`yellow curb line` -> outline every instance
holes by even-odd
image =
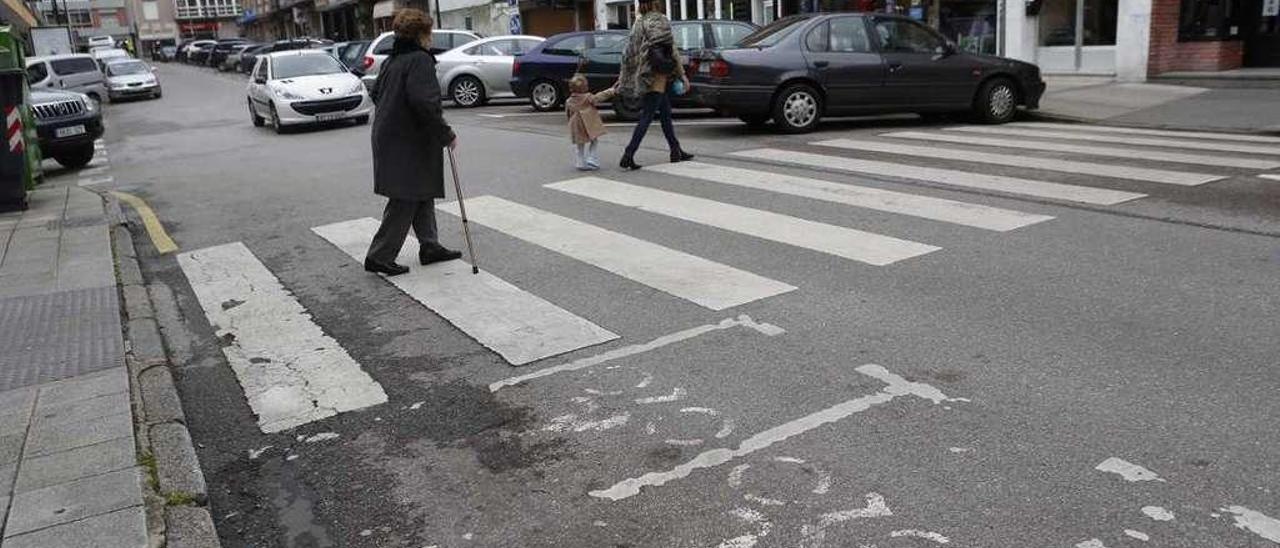
[[[136,211],[143,221],[146,231],[158,253],[165,254],[178,250],[178,247],[166,231],[152,208],[142,199],[134,195],[122,192],[112,191],[112,195],[128,204]]]

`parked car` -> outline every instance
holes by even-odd
[[[566,33],[552,36],[519,58],[512,66],[510,87],[516,97],[528,97],[534,110],[547,111],[555,109],[562,105],[567,96],[567,80],[579,70],[583,54],[592,49],[606,50],[623,48],[628,38],[627,31],[590,31]],[[595,81],[592,90],[606,87]]]
[[[772,119],[783,132],[804,132],[814,129],[823,115],[901,112],[932,113],[965,111],[974,113],[982,122],[999,123],[1013,119],[1020,104],[1035,109],[1045,87],[1036,65],[1010,59],[962,52],[934,30],[907,17],[873,14],[808,14],[783,18],[741,41],[737,47],[703,52],[698,61],[692,89],[703,105],[736,115],[749,124],[758,125]]]
[[[116,44],[114,39],[108,35],[91,36],[87,40],[87,44],[90,49],[97,47],[105,47],[114,48]]]
[[[158,60],[165,62],[170,62],[175,61],[178,49],[177,46],[161,46],[158,51]]]
[[[144,62],[134,59],[118,59],[110,61],[106,65],[105,74],[107,78],[108,94],[110,101],[114,102],[126,98],[147,96],[158,99],[162,96],[162,90],[158,78],[154,73],[152,67]]]
[[[89,54],[94,60],[100,70],[105,71],[105,66],[108,61],[114,59],[127,58],[131,57],[126,50],[113,48],[109,49],[98,49]]]
[[[229,54],[238,46],[249,42],[243,38],[228,38],[219,40],[210,51],[204,64],[209,67],[214,68],[219,68]]]
[[[274,42],[267,47],[267,52],[291,51],[291,50],[308,49],[325,45],[324,41],[307,38],[293,38],[291,39],[285,39]]]
[[[190,64],[203,65],[207,63],[210,53],[217,44],[217,41],[207,41],[194,43],[187,54],[186,58],[186,62]]]
[[[39,145],[42,153],[68,168],[79,168],[89,163],[95,154],[95,140],[101,136],[104,130],[98,103],[83,93],[61,90],[33,89],[30,94],[32,112],[36,122]]]
[[[353,119],[359,124],[367,123],[373,106],[363,83],[334,57],[320,50],[294,50],[260,55],[247,89],[249,111],[253,125],[261,127],[269,120],[278,133],[283,133],[287,125]]]
[[[374,39],[365,53],[360,66],[352,68],[361,72],[366,85],[371,85],[375,81],[381,65],[389,55],[392,49],[394,38],[394,32],[384,32]],[[468,31],[446,30],[433,30],[432,35],[431,53],[438,55],[452,49],[480,39],[480,35]]]
[[[259,44],[249,43],[242,43],[234,46],[223,61],[218,67],[219,72],[235,71],[239,71],[240,62],[244,51],[260,46]]]
[[[501,36],[482,39],[444,53],[437,57],[436,71],[440,84],[456,105],[463,107],[475,107],[486,103],[491,97],[512,97],[510,86],[510,77],[514,60],[532,49],[545,39],[534,36]]]
[[[252,72],[258,56],[266,53],[270,53],[269,49],[270,45],[261,45],[248,48],[239,54],[239,60],[238,71],[246,74]]]
[[[732,46],[742,39],[756,31],[759,27],[746,22],[714,20],[672,21],[674,45],[681,51],[686,63],[686,74],[692,77],[692,62],[703,50]],[[622,57],[626,45],[626,41],[597,48],[591,48],[584,52],[579,70],[587,77],[590,88],[594,91],[602,90],[616,83],[620,70]],[[613,102],[614,111],[621,119],[637,119],[642,107],[640,96],[623,96]],[[672,97],[673,106],[679,108],[695,108],[701,106],[692,93]]]
[[[105,83],[105,77],[92,57],[87,54],[65,54],[52,56],[30,57],[26,59],[27,78],[31,89],[62,89],[87,94],[93,101],[101,103],[108,95]]]
[[[175,60],[186,63],[190,63],[190,55],[196,48],[204,45],[216,43],[216,41],[212,40],[202,39],[183,42],[179,44],[175,59]]]
[[[348,68],[356,69],[360,68],[361,61],[366,51],[371,43],[368,39],[360,41],[355,41],[345,42],[338,44],[339,60],[343,62]]]

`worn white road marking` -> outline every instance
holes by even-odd
[[[1018,127],[1077,130],[1087,132],[1120,133],[1127,134],[1161,136],[1182,137],[1196,139],[1203,139],[1280,144],[1280,137],[1228,133],[1210,132],[1165,130],[1111,126],[1042,122],[1020,122],[1009,125]]]
[[[793,286],[636,238],[492,196],[483,196],[466,201],[469,220],[565,255],[713,310],[721,310],[795,290]],[[447,203],[437,207],[442,211],[457,215],[457,203]]]
[[[243,244],[237,242],[180,254],[178,261],[216,334],[222,342],[222,351],[233,369],[263,432],[277,432],[345,412],[387,402],[387,397],[381,386],[371,378],[337,341],[325,334],[297,300]]]
[[[1280,544],[1280,520],[1276,519],[1242,506],[1230,506],[1218,509],[1222,512],[1233,514],[1236,527],[1254,533],[1262,538]]]
[[[114,182],[114,177],[110,176],[101,176],[97,177],[82,177],[78,182],[78,186],[89,186]]]
[[[1156,521],[1173,521],[1175,518],[1174,514],[1165,508],[1158,506],[1145,506],[1140,510],[1143,514]]]
[[[793,246],[829,254],[873,265],[882,266],[936,251],[939,247],[746,207],[594,177],[585,177],[547,185],[547,188],[596,199]]]
[[[732,487],[736,488],[741,486],[744,473],[750,468],[750,464],[741,464],[732,468],[727,478],[727,483]]]
[[[871,175],[920,180],[954,186],[1091,204],[1113,205],[1143,197],[1144,194],[1058,183],[927,167],[816,154],[777,149],[756,149],[732,153],[736,156]]]
[[[81,178],[96,176],[101,175],[110,170],[109,166],[101,166],[97,167],[82,169],[77,173]]]
[[[736,318],[729,318],[716,323],[699,326],[666,335],[645,343],[621,347],[599,354],[491,383],[488,388],[493,392],[507,386],[511,386],[531,380],[559,373],[579,370],[617,359],[642,353],[696,337],[707,333],[741,326],[769,336],[779,335],[786,332],[779,327],[766,323],[758,323],[746,315],[741,315]],[[645,388],[652,380],[652,376],[648,375],[635,388]]]
[[[1128,536],[1145,542],[1150,540],[1150,536],[1145,533],[1131,529],[1125,529],[1124,533]]]
[[[1007,231],[1049,220],[1053,217],[957,201],[777,173],[696,162],[681,162],[649,166],[646,170],[789,195],[802,197],[909,216],[997,231]]]
[[[616,339],[618,335],[518,288],[483,270],[476,276],[471,273],[469,264],[456,260],[420,267],[415,265],[409,273],[387,278],[389,282],[513,364],[523,364]],[[314,232],[356,260],[361,262],[379,223],[370,217],[312,228]],[[411,234],[399,258],[400,264],[415,264],[418,245]]]
[[[940,544],[946,544],[950,542],[949,538],[940,534],[935,532],[912,529],[896,530],[890,533],[890,538],[905,537],[909,537],[925,539]]]
[[[687,391],[683,388],[675,387],[670,395],[646,397],[635,399],[635,403],[640,404],[669,403],[682,400],[687,396]]]
[[[600,420],[585,420],[574,414],[559,416],[550,420],[550,424],[542,429],[546,431],[560,432],[569,431],[579,433],[590,430],[595,431],[602,431],[625,425],[629,422],[630,414],[625,412]]]
[[[1109,143],[1226,152],[1269,155],[1280,156],[1280,146],[1260,146],[1226,143],[1203,142],[1199,141],[1100,134],[1089,134],[1076,132],[1028,129],[1012,127],[982,126],[960,126],[945,128],[949,131],[1002,135],[1010,135],[1050,139],[1078,140],[1102,143]]]
[[[1138,158],[1143,160],[1251,169],[1268,169],[1280,167],[1280,161],[1212,155],[1160,151],[1110,146],[1095,146],[1044,141],[992,138],[966,134],[954,134],[905,131],[881,134],[888,137],[1018,149],[1132,159]]]
[[[768,447],[792,437],[888,402],[897,397],[911,395],[930,400],[936,404],[952,400],[935,387],[922,383],[909,381],[890,372],[880,365],[868,364],[856,368],[857,372],[877,379],[887,384],[881,391],[841,403],[821,411],[787,422],[751,436],[740,443],[736,449],[721,448],[705,451],[694,458],[667,471],[647,473],[637,478],[625,479],[606,489],[588,492],[592,496],[617,501],[636,495],[645,486],[656,487],[687,476],[696,470],[718,466]]]
[[[755,546],[761,538],[768,536],[772,528],[772,524],[758,511],[750,508],[740,507],[730,512],[734,516],[747,523],[756,525],[757,533],[744,535],[723,541],[718,548],[749,548]]]
[[[1100,471],[1118,474],[1126,480],[1131,482],[1142,481],[1158,481],[1162,482],[1166,481],[1153,472],[1143,467],[1115,457],[1109,457],[1097,465],[1095,469]]]
[[[1194,186],[1227,178],[1226,176],[1209,174],[1077,161],[1012,154],[1000,154],[957,149],[906,145],[873,141],[846,139],[835,139],[811,144],[849,150],[868,151],[929,158],[970,162],[1072,173],[1186,186]]]
[[[816,524],[810,522],[801,526],[800,533],[805,542],[802,546],[823,546],[826,536],[826,529],[833,525],[854,519],[875,518],[892,516],[893,514],[886,504],[884,499],[880,494],[872,492],[866,495],[866,507],[825,513],[819,516]]]
[[[1257,174],[1258,177],[1271,180],[1280,181],[1280,174]]]
[[[306,443],[313,443],[335,439],[341,436],[334,432],[322,432],[324,433],[319,433],[300,439]]]
[[[1095,538],[1086,541],[1080,542],[1075,545],[1075,548],[1106,548],[1106,547],[1101,540]]]

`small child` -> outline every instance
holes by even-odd
[[[610,100],[616,95],[615,90],[611,88],[595,94],[589,92],[587,79],[581,74],[576,74],[567,82],[571,95],[566,101],[566,110],[568,117],[568,126],[575,149],[577,170],[590,171],[599,169],[599,162],[596,151],[598,138],[607,133],[596,105]]]

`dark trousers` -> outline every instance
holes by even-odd
[[[655,116],[659,119],[664,135],[671,151],[675,152],[681,150],[680,145],[676,137],[672,119],[672,111],[669,97],[666,93],[658,92],[647,92],[643,97],[643,109],[639,121],[635,127],[630,141],[625,150],[625,155],[629,157],[634,156],[647,132],[649,127]]]
[[[418,201],[390,199],[385,209],[381,224],[372,241],[366,259],[381,263],[393,263],[400,253],[411,226],[423,250],[439,246],[437,239],[437,228],[433,200]]]

